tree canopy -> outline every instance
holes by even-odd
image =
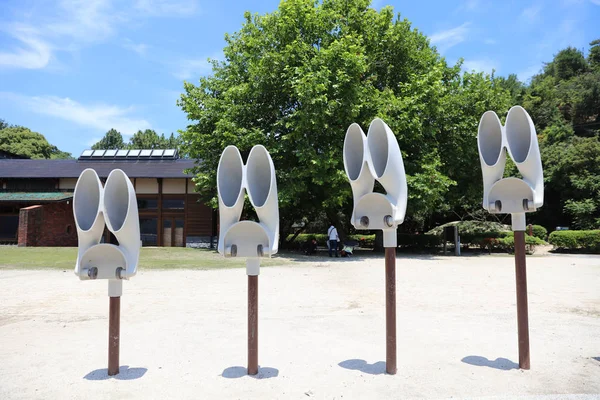
[[[122,134],[114,129],[110,129],[103,138],[92,146],[92,149],[155,149],[159,148],[163,149],[172,148],[178,149],[180,146],[180,138],[172,133],[168,138],[164,134],[158,135],[154,130],[148,129],[142,131],[140,130],[133,135],[128,143],[124,142]]]
[[[4,120],[0,120],[1,124],[4,128],[0,130],[0,150],[6,151],[18,155],[28,157],[34,159],[63,159],[72,158],[71,154],[66,152],[61,151],[55,146],[50,144],[44,136],[38,132],[34,132],[27,128],[20,126],[12,126],[7,124]]]
[[[358,122],[365,130],[375,117],[382,117],[397,136],[403,153],[410,191],[408,218],[405,227],[422,227],[431,215],[471,206],[481,195],[480,171],[474,168],[478,159],[474,138],[478,121],[483,112],[490,108],[504,114],[510,105],[510,91],[490,76],[479,73],[461,73],[460,63],[450,67],[424,35],[387,7],[377,11],[369,7],[369,0],[284,0],[276,11],[263,15],[246,13],[242,30],[225,37],[224,62],[212,61],[213,72],[211,76],[200,78],[199,84],[185,83],[180,105],[192,122],[182,136],[190,156],[202,161],[195,170],[198,189],[214,204],[216,169],[221,151],[226,145],[235,144],[245,155],[254,144],[263,144],[269,149],[277,169],[282,237],[290,231],[292,223],[304,219],[310,220],[321,214],[336,221],[341,212],[349,216],[351,193],[343,168],[342,150],[345,131],[352,122]]]

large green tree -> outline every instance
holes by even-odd
[[[557,226],[570,226],[574,228],[600,228],[600,69],[596,65],[598,54],[598,40],[592,42],[587,60],[581,51],[571,48],[564,49],[557,53],[552,61],[546,64],[543,72],[533,77],[531,84],[526,90],[523,99],[523,105],[530,113],[539,133],[539,140],[545,176],[545,203],[541,210],[533,216],[533,220],[545,225],[548,229],[553,229]]]
[[[128,147],[134,149],[162,149],[179,148],[179,138],[173,134],[166,138],[164,134],[159,135],[153,130],[147,129],[143,131],[140,130],[131,137]]]
[[[35,159],[55,159],[72,158],[70,153],[62,152],[55,146],[50,144],[44,136],[38,132],[34,132],[27,128],[19,126],[11,126],[0,130],[0,149],[11,153]]]
[[[105,149],[103,150],[114,149],[121,149],[126,148],[126,146],[121,133],[114,129],[109,129],[111,130],[107,131],[103,138],[92,146],[92,149],[96,150],[100,150]]]
[[[270,150],[277,171],[282,239],[289,233],[294,222],[323,215],[336,220],[341,210],[348,215],[351,205],[351,192],[343,169],[342,150],[345,131],[352,122],[357,122],[366,130],[374,117],[382,117],[395,133],[402,149],[410,190],[407,227],[420,227],[433,212],[450,212],[453,205],[446,202],[448,191],[453,190],[453,202],[467,196],[471,201],[478,189],[467,194],[461,193],[467,184],[455,186],[457,179],[473,179],[478,160],[475,139],[477,123],[481,113],[490,108],[506,112],[510,92],[482,74],[461,74],[460,64],[450,68],[424,35],[412,27],[410,22],[395,15],[391,7],[385,7],[380,11],[370,8],[370,0],[283,0],[275,12],[263,15],[245,13],[245,22],[239,31],[225,37],[224,62],[212,61],[213,75],[200,78],[199,84],[185,83],[180,105],[192,122],[182,135],[186,151],[200,162],[195,170],[197,186],[206,199],[215,202],[215,176],[220,153],[229,143],[238,146],[245,157],[254,144],[263,144]]]

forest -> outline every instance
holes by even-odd
[[[348,222],[352,204],[350,187],[344,172],[342,154],[345,131],[353,121],[365,128],[374,117],[383,118],[396,135],[402,151],[407,174],[409,195],[407,217],[401,229],[407,232],[426,231],[449,221],[464,220],[497,220],[508,224],[510,216],[492,217],[481,208],[482,182],[476,140],[478,122],[484,111],[491,110],[504,117],[511,106],[522,105],[530,114],[536,126],[545,174],[545,205],[527,219],[552,231],[558,226],[580,229],[597,228],[600,222],[600,40],[591,41],[588,49],[563,48],[527,82],[520,82],[514,74],[505,77],[463,70],[461,59],[452,66],[430,43],[429,39],[388,6],[378,11],[370,7],[370,0],[340,1],[287,0],[282,2],[276,11],[262,15],[246,13],[244,23],[239,31],[225,36],[224,61],[212,61],[212,74],[201,77],[198,84],[186,82],[179,104],[192,123],[181,133],[185,153],[202,162],[195,168],[197,189],[216,207],[215,175],[220,153],[227,144],[237,145],[245,158],[252,146],[261,143],[269,149],[277,169],[282,239],[300,231],[319,232],[326,221],[334,221],[347,232],[353,231]],[[516,174],[516,167],[508,165],[506,174]]]
[[[592,41],[586,49],[567,47],[554,54],[528,82],[520,82],[515,74],[504,76],[464,70],[462,60],[450,65],[426,36],[388,6],[378,11],[370,7],[370,0],[283,0],[276,11],[262,15],[246,13],[240,30],[225,36],[224,60],[212,60],[212,73],[199,77],[198,84],[184,82],[184,92],[177,104],[188,117],[189,125],[169,138],[150,130],[139,131],[126,143],[120,133],[112,129],[92,148],[133,148],[177,147],[183,155],[197,160],[195,183],[204,200],[216,208],[216,167],[223,148],[230,144],[238,146],[245,158],[253,145],[262,144],[269,149],[277,170],[282,239],[301,231],[321,231],[326,221],[336,221],[342,231],[352,232],[348,222],[353,200],[343,167],[342,148],[346,129],[354,121],[366,129],[373,118],[382,117],[397,136],[405,163],[409,192],[407,218],[401,229],[406,232],[423,232],[450,221],[487,220],[508,223],[510,216],[490,216],[481,208],[482,182],[476,140],[479,119],[486,110],[493,110],[503,118],[512,105],[521,105],[529,112],[536,126],[545,176],[545,205],[527,220],[543,226],[550,232],[560,226],[575,229],[597,229],[600,224],[600,39]],[[42,134],[0,121],[0,149],[35,158],[63,158],[72,156],[49,144]],[[508,165],[506,175],[517,175],[515,165]]]

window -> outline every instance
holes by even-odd
[[[0,239],[4,239],[13,240],[17,238],[17,234],[19,223],[19,216],[17,215],[11,216],[13,215],[4,216],[0,216]]]
[[[182,198],[167,198],[163,197],[163,202],[162,206],[163,210],[179,210],[183,211],[185,206],[185,200]]]
[[[145,246],[156,246],[158,242],[157,239],[157,235],[158,231],[157,226],[157,218],[140,218],[140,229],[142,244]]]
[[[158,207],[158,200],[155,196],[151,198],[137,198],[138,208],[139,211],[156,210]]]

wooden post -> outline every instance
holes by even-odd
[[[515,257],[516,279],[517,314],[518,326],[519,360],[519,367],[526,370],[530,369],[530,355],[529,340],[528,317],[527,283],[526,274],[525,235],[525,231],[514,231]]]
[[[258,372],[258,275],[249,275],[248,278],[248,375],[256,375]]]
[[[120,329],[120,297],[109,297],[110,301],[109,306],[109,332],[108,355],[108,374],[110,377],[119,373],[119,351]]]
[[[396,280],[395,276],[396,248],[394,247],[385,247],[385,263],[386,285],[386,373],[393,375],[397,373],[397,364],[396,329]]]

